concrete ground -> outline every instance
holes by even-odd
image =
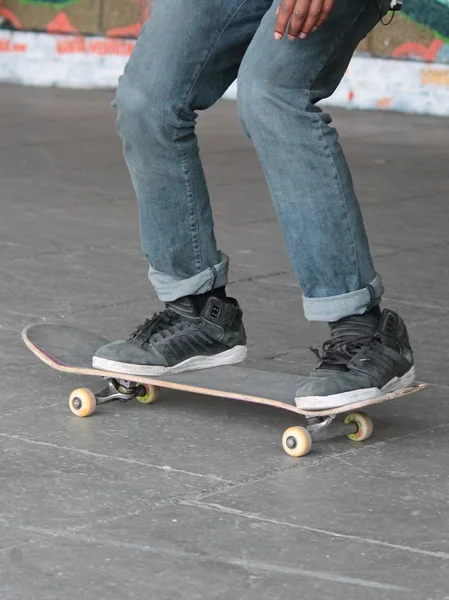
[[[2,86],[0,96],[0,355],[2,371],[0,437],[0,600],[123,600],[134,599],[181,600],[406,599],[449,599],[449,383],[447,334],[449,313],[449,175],[448,120],[420,116],[333,111],[361,199],[376,265],[388,288],[386,303],[405,316],[415,350],[419,380],[431,384],[423,393],[370,409],[376,428],[372,440],[360,445],[344,439],[318,444],[306,459],[292,460],[281,450],[280,437],[285,427],[301,423],[293,415],[268,408],[165,391],[162,401],[152,406],[115,404],[100,408],[92,418],[78,420],[69,413],[66,398],[75,386],[100,383],[57,373],[39,362],[23,345],[19,332],[28,323],[59,320],[91,329],[112,338],[122,337],[160,306],[146,280],[146,264],[140,250],[136,205],[115,129],[111,93],[30,89]],[[213,198],[220,246],[232,255],[231,292],[241,300],[250,339],[250,362],[259,368],[306,374],[315,361],[307,346],[322,342],[327,328],[306,323],[302,315],[299,292],[291,272],[262,174],[250,144],[239,130],[234,103],[222,102],[200,118],[201,146]]]

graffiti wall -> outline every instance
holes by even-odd
[[[5,29],[59,33],[101,34],[111,37],[124,37],[135,38],[139,35],[142,4],[145,0],[0,0],[0,28]],[[360,48],[361,53],[368,53],[375,56],[449,63],[449,0],[404,0],[404,9],[387,27],[380,25],[363,43]]]
[[[139,34],[141,14],[143,0],[0,0],[0,28],[28,31],[36,31],[54,33],[60,33],[101,34],[113,37],[135,37]]]
[[[412,59],[430,62],[449,63],[449,0],[404,0],[404,8],[401,14],[394,18],[391,24],[386,27],[379,25],[368,40],[368,51],[372,54],[378,56],[385,56],[402,59]]]
[[[0,0],[0,81],[25,85],[91,88],[115,88],[140,32],[140,22],[149,15],[152,0]],[[379,25],[361,44],[336,92],[326,102],[333,105],[359,109],[377,109],[449,116],[449,0],[404,0],[404,10],[396,15],[388,26]],[[227,90],[226,97],[236,98],[236,84]]]

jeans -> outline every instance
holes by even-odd
[[[138,200],[142,247],[149,260],[149,278],[161,301],[171,301],[186,295],[199,294],[227,284],[229,257],[217,248],[211,206],[195,133],[197,111],[210,108],[237,77],[239,117],[245,132],[251,138],[262,166],[284,237],[291,264],[301,286],[305,317],[311,321],[334,321],[349,315],[363,313],[379,303],[383,292],[381,279],[374,269],[364,225],[349,169],[330,117],[317,106],[317,102],[331,95],[338,85],[358,44],[386,12],[388,1],[381,7],[378,0],[337,0],[328,20],[305,40],[274,40],[275,13],[280,0],[154,0],[150,19],[145,24],[120,81],[114,103],[118,113],[117,130],[123,142],[124,154]]]

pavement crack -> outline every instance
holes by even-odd
[[[116,302],[96,304],[91,306],[80,309],[81,310],[66,311],[55,316],[61,318],[84,315],[87,314],[101,310],[126,306],[133,304],[136,304],[146,299],[146,296],[143,294],[130,299],[124,300]]]
[[[224,565],[241,569],[244,573],[270,573],[301,578],[305,577],[349,585],[392,591],[410,591],[404,587],[375,581],[341,575],[334,573],[328,573],[275,563],[268,563],[247,558],[241,559],[225,556],[214,556],[207,552],[201,552],[192,550],[190,545],[188,550],[163,544],[152,543],[151,546],[136,542],[124,542],[109,538],[98,538],[64,530],[33,526],[15,524],[18,529],[49,537],[66,539],[74,542],[112,548],[149,553],[174,558],[180,558],[184,561],[189,560],[209,564]],[[0,517],[0,523],[10,526],[15,525]]]
[[[427,303],[415,300],[415,301],[406,300],[401,298],[396,297],[393,295],[389,295],[388,299],[398,304],[406,306],[410,306],[416,308],[422,308],[430,310],[437,310],[441,312],[438,316],[430,320],[437,320],[442,317],[446,316],[449,310],[449,306],[444,306],[436,305],[431,303]]]
[[[22,542],[8,546],[2,547],[0,547],[0,553],[3,552],[11,552],[27,545],[34,540],[30,536],[29,538]]]
[[[336,460],[342,461],[346,457],[362,452],[375,453],[380,451],[388,444],[402,440],[431,432],[448,427],[448,423],[444,422],[437,425],[385,439],[363,447],[352,447],[345,451],[337,453],[331,451],[327,454],[307,457],[307,461],[299,461],[284,467],[272,469],[257,473],[233,482],[227,482],[219,484],[212,490],[206,490],[198,494],[190,494],[178,499],[173,497],[172,502],[195,502],[199,503],[204,500],[215,496],[224,492],[232,492],[241,487],[267,480],[278,476],[294,469],[308,468],[315,468],[327,461]]]
[[[403,254],[411,253],[426,250],[432,250],[433,248],[437,248],[441,246],[446,246],[448,242],[439,242],[435,243],[431,243],[425,244],[418,246],[409,246],[411,247],[397,249],[385,252],[374,253],[377,258],[381,259],[385,257],[389,258]],[[416,305],[416,303],[413,304]]]
[[[33,440],[12,434],[0,433],[0,437],[8,439],[15,440],[28,444],[46,447],[59,450],[62,450],[88,457],[103,459],[151,468],[169,473],[182,474],[198,478],[225,483],[230,483],[229,481],[215,475],[209,474],[202,474],[172,467],[168,465],[158,465],[146,462],[128,458],[103,454],[80,448],[66,446],[38,440]]]
[[[323,529],[262,516],[255,513],[251,513],[219,504],[215,503],[190,502],[182,502],[183,505],[197,507],[226,514],[234,515],[252,520],[290,528],[297,529],[334,538],[349,540],[366,544],[374,545],[435,558],[443,560],[449,560],[449,553],[438,551],[432,551],[401,544],[396,544],[372,538],[368,538],[351,534],[347,534],[335,531]]]

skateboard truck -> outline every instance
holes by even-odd
[[[282,439],[282,445],[285,452],[293,457],[300,457],[309,453],[313,442],[323,441],[343,436],[347,436],[354,441],[363,441],[371,437],[373,430],[373,423],[370,417],[366,413],[360,412],[355,412],[348,415],[342,423],[336,420],[336,414],[326,416],[306,417],[306,427],[297,426],[287,429],[284,433]]]
[[[159,388],[126,380],[110,378],[107,385],[94,394],[89,388],[79,388],[73,391],[69,398],[69,407],[72,413],[79,417],[83,417],[90,416],[95,410],[98,404],[99,405],[117,401],[124,403],[136,398],[140,403],[147,404],[154,402],[159,396]]]
[[[126,402],[135,398],[138,396],[144,396],[146,393],[146,389],[144,385],[138,384],[124,380],[110,379],[105,387],[95,394],[98,406],[100,404],[104,404],[115,401]]]
[[[366,422],[359,425],[360,417],[362,414],[365,420],[369,417],[363,413],[353,413],[353,415],[357,415],[359,419],[352,419],[341,423],[336,421],[336,415],[331,415],[327,417],[307,417],[307,429],[311,435],[313,443],[314,442],[322,441],[346,435],[352,439],[357,435],[361,427],[366,426]]]

